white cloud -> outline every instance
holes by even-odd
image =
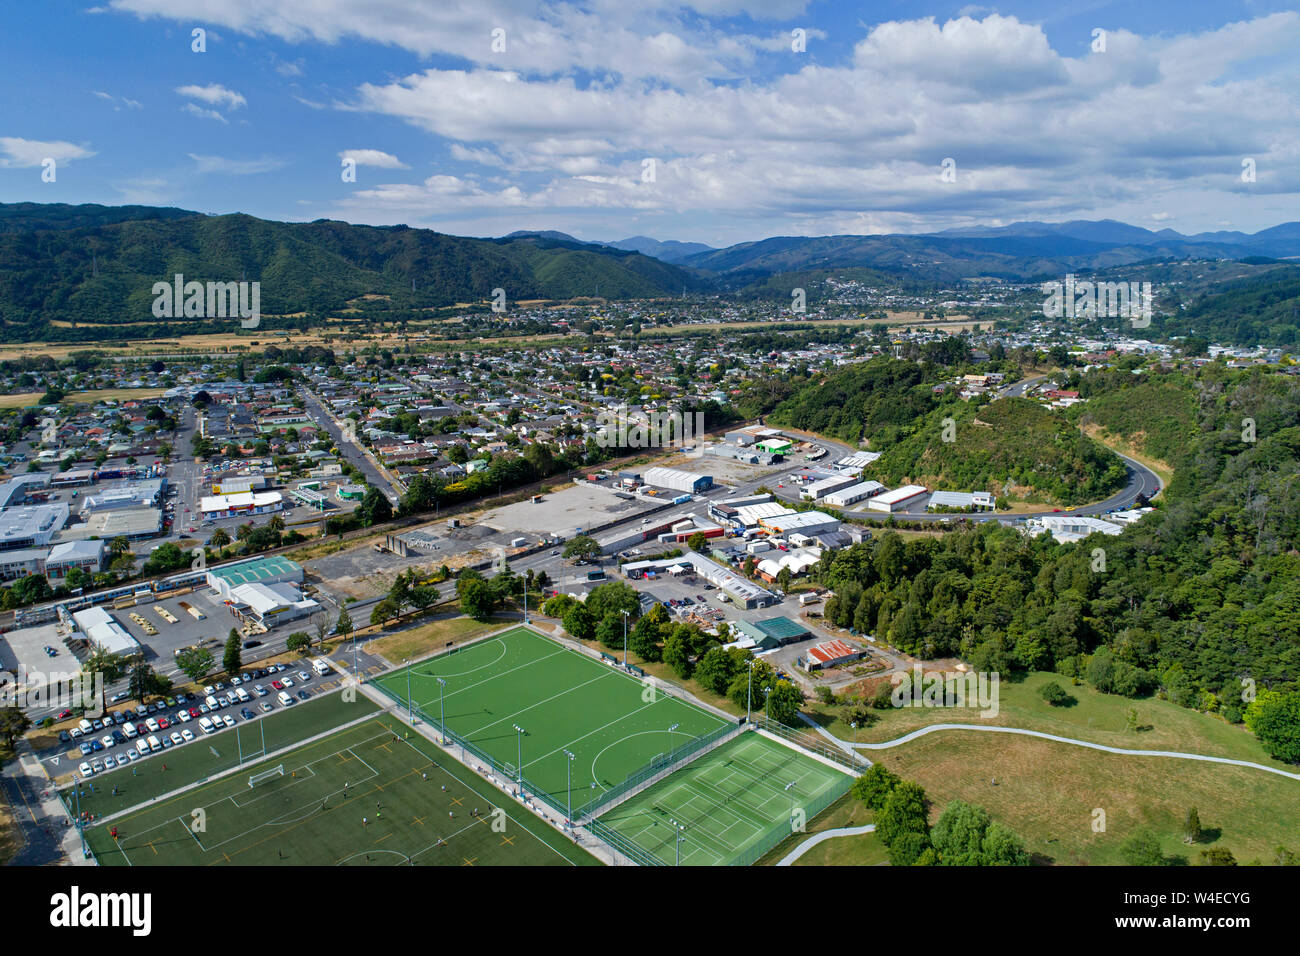
[[[231,90],[219,84],[210,84],[206,86],[188,85],[175,88],[175,92],[184,97],[198,100],[211,106],[238,109],[248,105],[245,97],[237,91]]]
[[[193,103],[186,103],[183,110],[201,118],[215,120],[228,125],[228,121],[219,111],[205,109]]]
[[[57,164],[62,165],[76,159],[85,159],[95,156],[96,152],[85,147],[65,141],[41,141],[15,137],[0,137],[0,167],[8,168],[40,167],[46,158],[54,159]]]
[[[392,169],[406,169],[411,168],[400,161],[396,156],[382,151],[370,149],[354,149],[342,151],[338,154],[341,159],[351,159],[359,166],[367,166]]]
[[[91,94],[112,104],[114,111],[119,111],[124,107],[131,109],[143,109],[142,104],[138,101],[125,97],[117,97],[104,91],[94,90]]]
[[[213,173],[233,175],[249,175],[260,174],[277,170],[287,165],[284,160],[273,158],[265,158],[254,160],[237,160],[224,157],[189,153],[189,157],[195,161],[199,174]]]

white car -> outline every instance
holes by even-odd
[[[146,726],[150,733],[156,733],[160,730],[160,726],[155,718],[151,717],[146,720]]]
[[[222,718],[226,727],[228,728],[232,728],[236,726],[235,720],[229,715],[223,715]]]
[[[310,674],[306,671],[300,671],[296,674],[301,682],[306,682],[310,680]]]
[[[100,742],[106,750],[112,748],[116,742],[111,734],[107,734],[100,738]]]
[[[180,731],[183,741],[188,742],[193,741],[195,737],[194,733],[187,728]]]
[[[140,755],[136,749],[132,748],[127,750],[126,754],[129,759],[129,761],[134,762],[140,759]]]
[[[94,771],[89,762],[84,762],[80,764],[78,769],[81,776],[85,778],[93,775]]]
[[[174,732],[170,734],[170,739],[173,745],[178,745],[184,742],[184,738],[182,736],[179,732]]]
[[[110,755],[106,755],[103,759],[104,766],[106,770],[113,769],[117,764],[116,758]]]
[[[285,677],[281,678],[281,683],[285,688],[289,688],[295,686],[292,678],[288,676]]]
[[[177,715],[177,719],[182,723],[190,722],[193,718],[188,711],[182,710]]]
[[[80,726],[76,726],[71,729],[70,734],[71,738],[76,738],[80,737],[84,735],[84,730]]]
[[[99,761],[93,761],[91,765],[92,769],[94,773],[101,773],[105,770],[103,764]]]
[[[215,686],[209,685],[204,688],[204,692],[205,696],[212,696],[215,692]]]

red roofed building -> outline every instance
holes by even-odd
[[[838,639],[833,639],[816,645],[806,651],[804,656],[800,658],[797,663],[806,670],[809,671],[840,666],[856,661],[866,656],[866,651]]]

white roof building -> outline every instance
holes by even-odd
[[[101,607],[94,607],[74,612],[72,616],[78,627],[86,636],[92,644],[110,653],[128,655],[139,653],[142,649],[137,639],[124,629],[108,611]]]

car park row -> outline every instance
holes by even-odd
[[[139,710],[129,709],[108,713],[101,719],[83,718],[75,728],[59,732],[59,741],[66,744],[84,738],[77,747],[86,760],[77,768],[82,779],[125,766],[158,752],[193,741],[197,736],[186,724],[195,722],[204,736],[236,726],[236,718],[218,712],[226,708],[240,707],[240,717],[249,722],[259,715],[251,706],[254,702],[262,713],[273,712],[272,692],[282,708],[311,696],[306,689],[297,690],[296,697],[286,689],[311,680],[311,674],[303,669],[291,675],[289,666],[282,663],[232,677],[228,687],[224,682],[205,687],[202,694],[181,694],[142,706]],[[254,681],[270,677],[270,688]]]

